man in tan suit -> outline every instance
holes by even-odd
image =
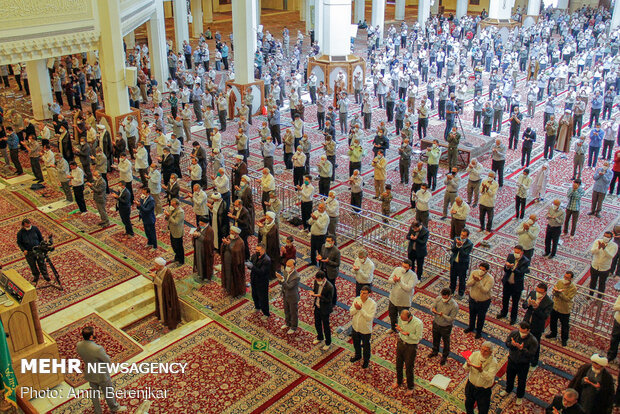
[[[183,244],[184,226],[184,210],[179,205],[179,199],[173,198],[170,202],[169,210],[166,211],[165,216],[168,223],[168,227],[170,234],[170,243],[175,255],[174,261],[178,263],[179,266],[184,264],[184,248]]]
[[[99,396],[104,395],[111,412],[122,412],[127,410],[126,406],[120,406],[117,402],[112,391],[110,397],[107,397],[108,389],[114,389],[109,372],[89,372],[88,365],[92,362],[97,368],[99,363],[112,363],[109,357],[102,346],[95,343],[94,331],[93,327],[87,326],[82,329],[83,341],[78,342],[77,347],[77,353],[84,362],[86,366],[84,373],[84,377],[89,383],[93,391],[91,397],[95,414],[102,414]]]

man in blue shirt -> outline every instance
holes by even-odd
[[[591,108],[590,121],[589,120],[590,125],[594,125],[594,123],[599,124],[599,118],[604,101],[603,97],[600,92],[601,91],[596,91],[594,96],[592,99],[592,104]]]
[[[229,69],[228,56],[229,58],[229,49],[226,42],[224,42],[221,49],[222,60],[226,71],[227,70]]]
[[[605,133],[601,128],[600,122],[596,122],[596,127],[590,131],[590,138],[588,160],[588,166],[591,168],[595,168],[596,166],[599,153]]]
[[[7,143],[9,150],[11,160],[15,167],[17,175],[23,175],[23,169],[20,162],[19,157],[19,148],[20,146],[18,137],[11,126],[6,127],[7,139]]]
[[[594,215],[598,218],[600,218],[600,212],[602,208],[602,205],[608,190],[613,174],[608,161],[604,161],[603,166],[604,167],[598,168],[593,176],[594,183],[592,195],[592,201],[591,210],[587,215]]]

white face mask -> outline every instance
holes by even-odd
[[[602,369],[596,369],[593,367],[592,366],[592,371],[596,374],[598,375],[599,374],[602,372]]]
[[[443,298],[442,296],[442,300],[445,304],[446,303],[450,301],[450,298]]]
[[[519,333],[521,337],[521,338],[525,338],[529,335],[528,334],[520,332]]]
[[[514,253],[515,260],[516,258],[517,260],[520,259],[521,255],[521,253]]]
[[[553,208],[554,210],[558,210],[559,209],[559,205],[555,205],[554,203]]]
[[[602,239],[607,243],[609,243],[611,240],[611,238],[606,236],[605,235]]]
[[[289,275],[294,269],[294,267],[291,267],[287,266],[286,269],[286,271]]]
[[[538,300],[539,299],[543,297],[544,295],[544,293],[536,292],[536,296]]]
[[[332,242],[325,242],[325,247],[329,248],[333,247],[334,243]]]

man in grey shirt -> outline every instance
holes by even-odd
[[[433,346],[432,351],[429,355],[429,359],[438,355],[441,340],[443,340],[443,350],[440,364],[445,365],[448,356],[450,352],[450,337],[454,320],[458,313],[459,308],[457,302],[453,299],[449,288],[442,288],[441,295],[436,298],[432,306],[431,311],[435,316],[432,325],[432,340]]]
[[[500,139],[496,139],[495,145],[492,148],[492,171],[496,173],[498,181],[499,187],[503,187],[504,169],[506,153],[506,147]]]

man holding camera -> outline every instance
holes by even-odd
[[[44,279],[49,282],[50,278],[48,274],[43,254],[37,253],[35,250],[44,240],[40,231],[37,227],[32,225],[29,219],[26,218],[22,220],[21,227],[17,234],[17,243],[20,249],[23,253],[30,267],[33,277],[33,284],[37,284],[40,275],[42,274]]]

